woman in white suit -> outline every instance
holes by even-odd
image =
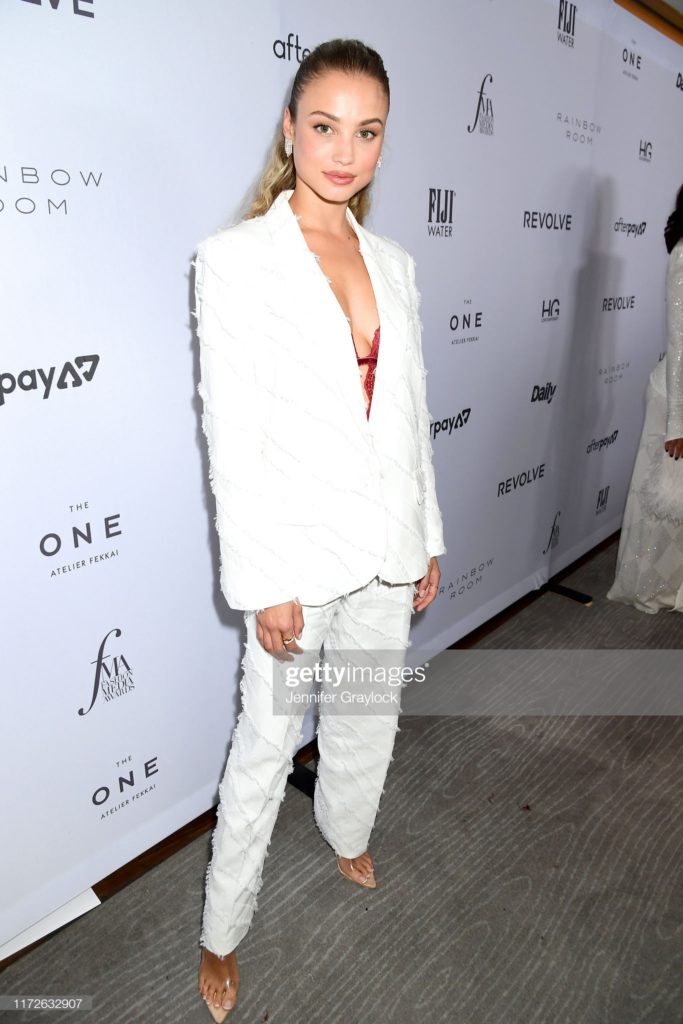
[[[222,783],[202,923],[199,991],[219,1022],[235,1004],[239,978],[235,949],[252,922],[266,852],[312,691],[290,704],[292,680],[282,686],[283,672],[316,665],[323,644],[326,664],[391,668],[393,682],[378,695],[378,681],[361,714],[348,709],[362,699],[351,682],[345,693],[325,682],[317,735],[320,756],[314,798],[314,821],[336,855],[340,873],[365,888],[375,888],[373,860],[367,848],[392,754],[399,713],[395,672],[404,665],[411,615],[433,602],[441,576],[436,557],[445,551],[434,477],[414,261],[398,244],[364,229],[372,179],[380,163],[389,106],[389,83],[380,55],[357,40],[333,40],[314,49],[300,65],[283,118],[281,133],[246,220],[201,242],[195,264],[203,414],[221,555],[221,588],[230,607],[243,610],[247,635],[241,685],[242,703]]]

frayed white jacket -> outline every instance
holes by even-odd
[[[265,215],[219,231],[199,244],[195,267],[195,295],[200,357],[199,393],[203,402],[202,425],[208,448],[211,487],[216,501],[216,528],[220,539],[220,588],[232,609],[260,609],[298,598],[302,604],[320,605],[362,586],[377,576],[390,583],[415,582],[426,573],[430,557],[444,553],[442,522],[436,495],[414,261],[397,243],[365,230],[348,209],[347,218],[358,238],[374,291],[380,319],[380,344],[370,416],[368,421],[350,326],[288,203],[292,190],[281,192]]]

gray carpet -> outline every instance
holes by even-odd
[[[240,947],[241,985],[238,1005],[227,1021],[330,1024],[443,1022],[469,1024],[679,1024],[683,1018],[683,720],[678,717],[403,717],[372,843],[379,888],[369,893],[342,878],[313,822],[311,801],[290,786],[276,823],[253,926]],[[3,993],[92,993],[97,1009],[75,1013],[12,1013],[6,1019],[117,1022],[211,1022],[196,990],[199,921],[210,836],[206,835],[5,970]],[[563,582],[595,595],[591,609],[547,593],[483,640],[481,647],[681,647],[683,619],[678,613],[649,616],[603,599],[614,572],[615,543]]]

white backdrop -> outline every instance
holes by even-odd
[[[9,940],[213,804],[238,706],[242,616],[228,609],[218,589],[217,552],[200,424],[190,265],[198,241],[238,218],[266,155],[302,50],[335,35],[357,36],[381,50],[392,82],[392,112],[370,227],[401,242],[417,259],[438,489],[446,533],[442,594],[426,614],[414,619],[412,660],[448,646],[618,528],[641,424],[646,378],[664,348],[664,226],[683,168],[681,49],[606,0],[431,0],[323,5],[306,0],[248,5],[222,1],[5,0],[1,14],[0,219],[4,317],[0,370],[0,439],[4,486],[0,520],[4,556],[3,679],[0,739],[4,768],[2,878],[2,943]]]

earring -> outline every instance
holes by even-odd
[[[289,157],[292,155],[293,149],[293,142],[291,138],[285,137],[284,145],[286,156]]]
[[[381,168],[383,159],[382,155],[380,154],[377,161],[376,166],[377,169]]]

